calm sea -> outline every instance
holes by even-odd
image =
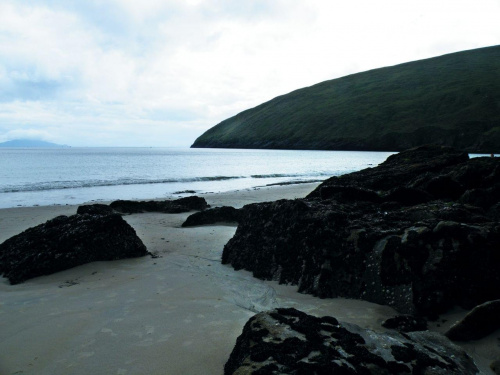
[[[292,183],[323,180],[331,176],[343,174],[378,165],[392,153],[385,152],[252,150],[147,148],[73,148],[51,149],[5,149],[0,149],[0,208],[24,206],[64,204],[80,204],[86,202],[103,200],[168,198],[188,189],[198,193],[226,191],[280,183]]]

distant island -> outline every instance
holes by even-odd
[[[0,143],[0,147],[19,148],[67,148],[71,146],[57,144],[40,140],[26,139],[15,139],[17,140],[12,140]]]
[[[487,153],[500,151],[500,46],[484,48],[460,52],[355,74],[327,81],[280,96],[219,123],[200,136],[191,147],[196,148],[245,148],[398,151],[424,144],[435,144],[455,147],[470,152]]]

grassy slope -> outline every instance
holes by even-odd
[[[268,148],[368,150],[399,150],[425,143],[438,143],[478,152],[500,151],[500,46],[496,46],[451,54],[356,74],[320,83],[313,86],[297,90],[245,111],[220,123],[206,132],[196,140],[192,147]]]

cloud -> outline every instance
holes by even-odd
[[[365,0],[340,1],[266,0],[155,0],[145,1],[126,0],[71,2],[60,0],[41,0],[33,3],[4,0],[0,6],[0,139],[4,140],[19,131],[43,135],[45,139],[72,145],[187,146],[205,130],[226,118],[284,93],[325,80],[361,71],[461,50],[499,44],[500,31],[497,26],[500,4],[494,0],[469,1],[385,0],[376,2]]]

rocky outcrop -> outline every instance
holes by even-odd
[[[90,205],[83,205],[78,207],[77,210],[77,214],[103,215],[107,215],[112,214],[117,212],[111,207],[107,205],[103,204],[92,204]]]
[[[238,223],[240,219],[241,212],[237,209],[233,207],[229,206],[224,206],[222,207],[217,207],[203,211],[194,213],[195,214],[190,215],[182,225],[182,227],[188,227],[202,225],[221,223]]]
[[[146,248],[134,230],[119,214],[105,215],[78,214],[71,216],[59,216],[45,223],[29,229],[7,240],[0,245],[0,274],[8,278],[11,284],[17,284],[34,277],[50,274],[94,261],[115,260],[124,258],[139,257],[149,254]]]
[[[377,167],[327,180],[305,199],[286,200],[248,205],[243,208],[244,213],[234,236],[225,246],[221,261],[236,268],[249,270],[257,277],[297,285],[300,292],[309,293],[321,297],[338,297],[357,298],[392,306],[404,314],[419,314],[433,317],[455,305],[469,309],[483,302],[500,298],[500,274],[497,266],[500,262],[500,227],[495,215],[496,198],[477,206],[464,202],[464,196],[477,189],[494,189],[500,179],[500,160],[496,158],[479,158],[469,160],[467,154],[443,147],[427,146],[395,154]]]
[[[381,333],[363,329],[356,325],[341,323],[332,317],[314,317],[294,309],[278,309],[257,314],[247,322],[224,368],[224,375],[237,374],[401,374],[406,373],[436,375],[460,375],[477,374],[478,370],[470,357],[460,348],[440,334],[428,332],[414,332],[405,334],[393,332]]]
[[[109,206],[116,211],[120,213],[124,213],[128,214],[150,212],[173,213],[177,213],[188,212],[194,210],[203,210],[209,207],[209,206],[204,198],[196,196],[192,196],[188,197],[182,198],[176,200],[154,201],[141,201],[119,200],[112,202]]]
[[[445,334],[450,339],[454,341],[467,341],[480,339],[492,333],[500,328],[500,300],[493,301],[490,301],[476,307],[471,311],[460,321],[451,327]]]

